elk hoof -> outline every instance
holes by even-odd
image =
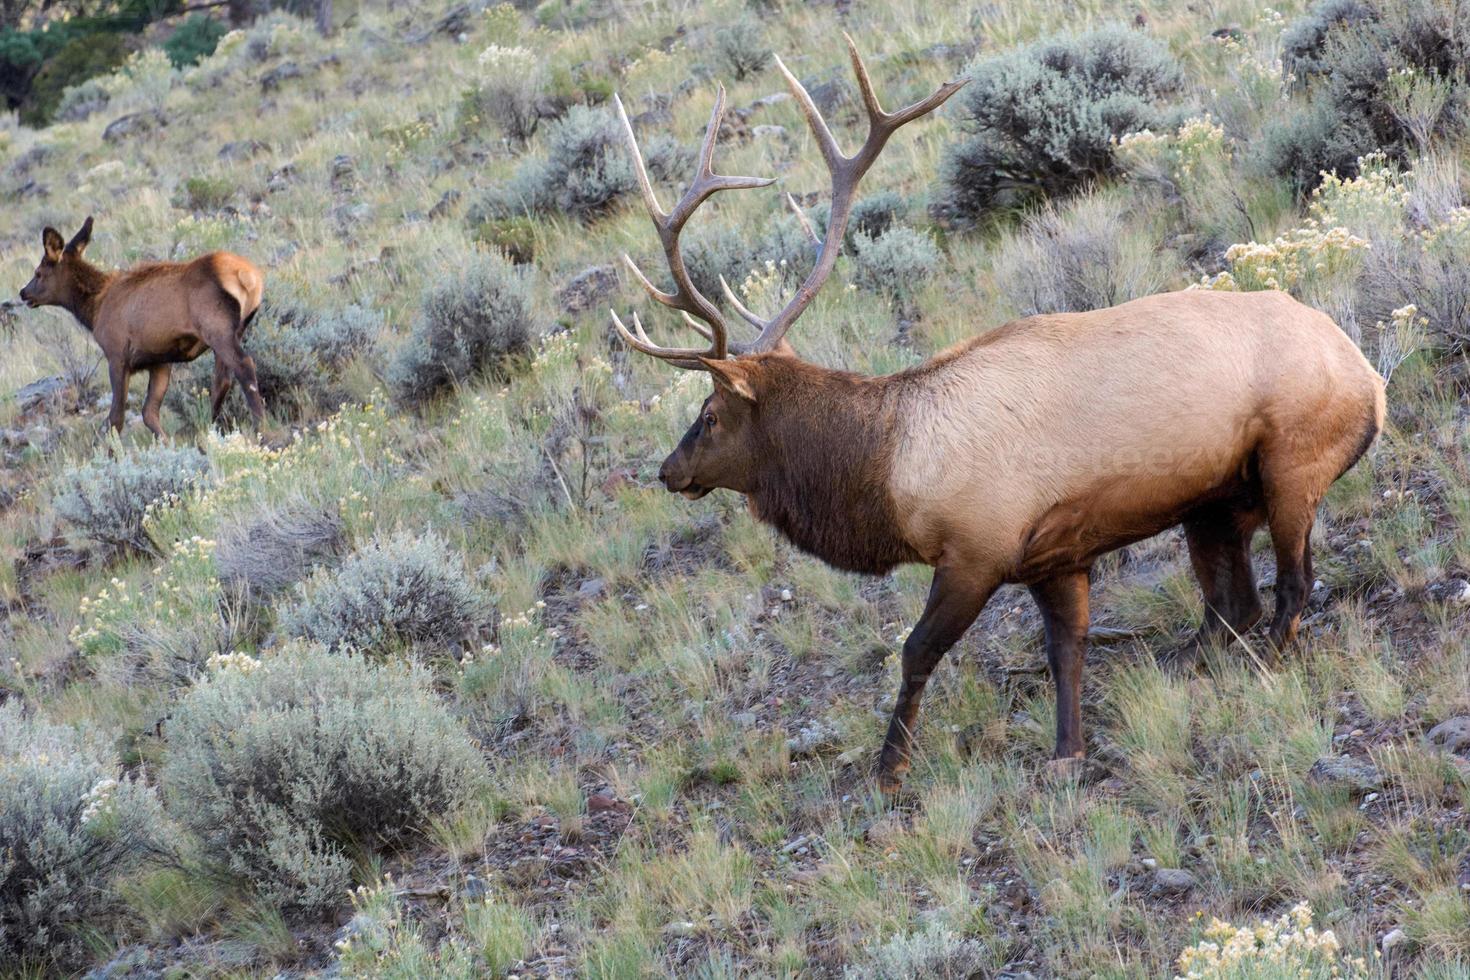
[[[1052,759],[1045,764],[1043,772],[1044,781],[1048,783],[1075,783],[1081,780],[1085,767],[1085,761],[1084,756],[1078,755]]]

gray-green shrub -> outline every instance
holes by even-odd
[[[1381,150],[1397,161],[1462,128],[1470,106],[1464,86],[1456,83],[1470,66],[1470,26],[1454,7],[1428,0],[1320,0],[1282,34],[1283,67],[1308,94],[1304,100],[1269,126],[1262,144],[1262,159],[1269,170],[1287,179],[1298,193],[1305,194],[1317,185],[1323,172],[1355,177],[1358,157]]]
[[[486,372],[507,373],[512,359],[527,352],[537,333],[531,306],[530,277],[498,254],[484,253],[471,256],[462,269],[446,274],[425,293],[414,329],[388,369],[388,382],[400,400],[411,404],[423,402],[452,386]]]
[[[429,690],[430,674],[418,666],[398,663],[372,664],[357,656],[330,653],[318,645],[293,644],[251,668],[248,662],[222,668],[195,685],[174,707],[166,732],[168,753],[162,776],[166,800],[177,817],[201,838],[204,853],[212,854],[271,902],[315,912],[342,903],[350,883],[353,849],[378,847],[405,837],[467,804],[486,776],[482,756],[472,740]]]
[[[112,454],[100,449],[89,462],[66,470],[58,480],[54,504],[56,513],[92,540],[114,548],[151,552],[155,550],[143,526],[149,504],[184,493],[208,478],[208,461],[197,449],[152,445],[144,448],[127,450],[114,446]]]
[[[1172,116],[1167,103],[1178,95],[1184,79],[1177,63],[1162,43],[1140,32],[1113,25],[1080,35],[1054,38],[977,61],[971,68],[972,81],[959,95],[965,139],[949,149],[941,169],[942,190],[934,206],[937,214],[962,221],[973,221],[994,208],[1070,193],[1115,171],[1114,140],[1132,131],[1162,128]]]
[[[435,644],[449,648],[472,636],[481,619],[480,599],[468,585],[463,559],[431,531],[419,536],[404,531],[376,538],[332,570],[320,569],[304,583],[302,600],[282,614],[281,625],[288,634],[319,642],[333,650],[353,649],[366,654],[381,654],[403,644]]]
[[[997,287],[1020,315],[1086,311],[1108,307],[1162,290],[1168,282],[1168,265],[1150,238],[1129,225],[1127,208],[1122,200],[1089,194],[1061,206],[1050,205],[1029,217],[1016,239],[997,250],[994,269]]]
[[[214,559],[219,578],[226,588],[258,601],[279,594],[302,579],[311,569],[340,552],[344,537],[343,524],[339,513],[298,498],[279,504],[265,505],[247,514],[227,519],[218,533]]]
[[[636,190],[636,181],[620,124],[609,108],[573,105],[563,117],[546,128],[546,154],[523,160],[509,181],[491,190],[470,209],[468,217],[472,225],[522,214],[561,214],[586,222],[608,211]],[[663,182],[676,175],[686,175],[693,161],[688,150],[663,134],[644,138],[641,145],[650,177]]]
[[[763,30],[755,17],[744,15],[715,31],[713,43],[716,68],[738,81],[764,70],[771,60],[771,52]]]
[[[918,292],[937,270],[940,259],[939,251],[930,236],[901,225],[875,237],[860,234],[854,237],[853,283],[861,289],[887,297],[896,307],[901,317],[913,317],[917,312],[914,305]]]
[[[21,956],[65,961],[80,950],[79,928],[98,926],[117,909],[114,888],[117,877],[133,869],[158,847],[164,835],[162,811],[154,791],[138,779],[121,778],[116,759],[69,728],[24,715],[18,699],[0,706],[0,959]]]
[[[881,943],[869,945],[865,959],[843,971],[845,980],[893,980],[910,977],[924,977],[939,980],[966,980],[971,976],[986,975],[997,966],[995,957],[982,941],[961,936],[943,925],[932,923],[921,931],[898,934]]]

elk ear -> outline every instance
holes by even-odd
[[[65,247],[65,251],[80,257],[90,241],[93,224],[93,217],[88,215],[81,228]]]
[[[59,232],[51,227],[46,227],[43,231],[42,241],[46,259],[52,262],[58,261],[63,250],[63,240]]]
[[[729,392],[751,403],[755,403],[757,399],[755,391],[751,382],[749,366],[736,360],[725,359],[719,360],[702,357],[698,358],[710,373],[717,387]]]

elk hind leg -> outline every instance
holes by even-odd
[[[1087,569],[1080,569],[1058,574],[1029,587],[1043,618],[1047,658],[1056,693],[1056,736],[1054,760],[1071,768],[1086,755],[1081,713],[1081,692],[1089,619],[1089,586]]]
[[[1250,558],[1250,546],[1253,535],[1265,520],[1264,509],[1252,503],[1209,505],[1190,514],[1183,523],[1192,568],[1201,588],[1205,606],[1203,623],[1194,638],[1159,657],[1160,666],[1168,670],[1184,672],[1196,668],[1203,649],[1218,643],[1227,643],[1251,629],[1261,618],[1263,610]]]
[[[142,414],[144,424],[157,438],[163,438],[165,434],[160,421],[160,409],[169,385],[172,365],[165,363],[156,365],[149,369],[149,381]]]

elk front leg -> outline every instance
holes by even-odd
[[[168,387],[171,374],[171,364],[157,364],[149,370],[149,382],[142,415],[144,425],[160,439],[166,436],[160,422],[160,409]]]
[[[108,424],[119,436],[123,430],[127,397],[127,390],[131,372],[127,369],[120,358],[116,363],[109,361],[109,378],[112,394],[111,406],[109,411]]]
[[[992,582],[980,582],[960,571],[940,566],[935,572],[924,613],[905,642],[902,653],[902,678],[899,692],[880,758],[879,777],[880,791],[889,796],[897,793],[910,766],[914,727],[923,691],[932,672],[944,655],[963,635],[984,607],[995,587]]]
[[[1029,587],[1040,610],[1044,624],[1047,657],[1056,692],[1056,738],[1054,759],[1060,761],[1079,760],[1085,756],[1081,711],[1081,686],[1089,619],[1088,573],[1085,569],[1059,574]]]

